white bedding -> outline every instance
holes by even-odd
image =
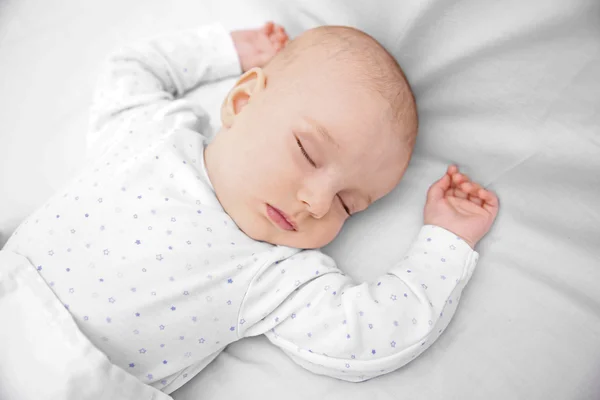
[[[404,253],[420,225],[426,189],[451,161],[458,163],[470,176],[497,191],[502,206],[495,226],[478,247],[481,258],[452,323],[441,338],[418,359],[396,372],[358,385],[304,372],[262,336],[233,344],[189,384],[172,394],[176,400],[251,398],[383,399],[392,398],[443,399],[600,399],[600,89],[600,2],[596,0],[463,0],[296,1],[186,0],[175,2],[148,0],[81,2],[76,0],[34,1],[3,0],[0,7],[0,246],[4,243],[17,224],[71,178],[84,160],[87,114],[100,61],[119,44],[147,36],[219,20],[232,28],[256,26],[268,18],[283,23],[292,35],[319,24],[344,24],[356,26],[372,34],[397,56],[415,90],[422,122],[416,150],[408,171],[398,189],[364,213],[352,218],[339,238],[325,249],[356,280],[368,280],[382,273]],[[216,116],[223,95],[232,81],[223,81],[190,94]]]

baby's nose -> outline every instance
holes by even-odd
[[[311,179],[305,180],[302,185],[297,194],[298,200],[300,200],[306,207],[311,216],[317,219],[323,218],[330,210],[337,192],[335,189],[329,176],[323,175],[319,175]]]
[[[333,202],[332,196],[322,195],[316,195],[311,197],[308,201],[304,201],[310,213],[314,218],[319,219],[323,218],[329,211]]]

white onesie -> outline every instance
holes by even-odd
[[[70,185],[29,217],[11,237],[4,249],[26,256],[70,313],[81,331],[117,365],[148,384],[170,394],[194,376],[231,343],[245,337],[264,334],[300,365],[314,372],[349,381],[363,381],[394,370],[411,361],[433,343],[449,323],[479,255],[455,235],[437,226],[424,226],[405,257],[374,282],[357,284],[338,269],[331,258],[317,250],[304,250],[255,241],[245,235],[220,206],[205,170],[203,152],[209,127],[205,113],[180,96],[201,83],[240,73],[239,61],[229,34],[220,24],[160,37],[124,48],[110,58],[93,107],[90,137],[91,162]]]

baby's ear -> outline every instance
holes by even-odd
[[[249,70],[242,75],[228,94],[223,103],[221,110],[222,125],[228,128],[232,125],[236,115],[237,115],[246,104],[250,102],[252,96],[264,89],[266,85],[266,80],[264,72],[261,68],[256,67]]]

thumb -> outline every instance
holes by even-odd
[[[434,200],[439,200],[443,198],[447,190],[450,188],[451,182],[450,176],[448,174],[444,174],[444,176],[437,181],[429,188],[427,196],[427,200],[431,201]]]

